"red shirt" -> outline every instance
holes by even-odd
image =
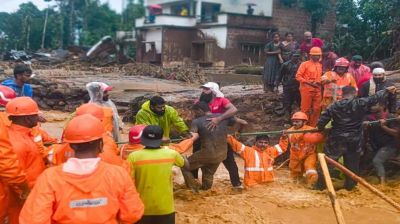
[[[309,46],[304,40],[301,44],[300,47],[301,52],[303,53],[307,53],[307,54],[309,53],[311,48],[314,47],[319,47],[321,48],[324,44],[324,43],[321,39],[317,38],[312,38],[311,43]]]
[[[209,102],[209,106],[211,113],[215,114],[219,113],[221,114],[225,112],[226,110],[226,106],[231,103],[227,98],[221,97],[216,97],[210,104]]]

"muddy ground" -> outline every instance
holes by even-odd
[[[315,191],[307,189],[303,183],[294,183],[289,177],[288,167],[284,167],[276,171],[276,179],[274,183],[256,186],[241,192],[231,189],[228,172],[221,164],[216,174],[213,189],[195,194],[184,188],[183,179],[178,169],[174,170],[175,191],[177,218],[177,224],[218,224],[222,223],[245,224],[335,224],[336,220],[326,191]],[[359,186],[356,190],[349,192],[345,190],[339,190],[337,194],[342,206],[345,219],[347,224],[400,224],[400,213],[381,199],[369,192],[366,188]],[[46,111],[45,115],[49,122],[43,124],[43,128],[56,137],[60,137],[62,129],[69,114],[57,111]],[[374,185],[396,201],[400,203],[400,178],[389,180],[388,186],[382,187],[378,185]],[[243,178],[243,159],[236,157],[241,175]],[[123,132],[123,140],[127,138],[128,123]],[[376,183],[376,179],[371,176],[370,181]]]

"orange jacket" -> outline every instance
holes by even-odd
[[[173,143],[169,144],[168,148],[171,149],[172,149],[180,153],[180,154],[184,153],[189,150],[192,146],[193,144],[193,140],[191,139],[186,139],[178,143]],[[144,146],[140,144],[133,144],[127,143],[129,144],[125,144],[120,147],[121,157],[125,160],[126,160],[130,153],[135,151],[140,150],[144,148]]]
[[[103,136],[103,152],[99,154],[99,157],[105,162],[123,167],[129,172],[130,170],[128,163],[119,157],[116,152],[118,149],[117,145],[113,139],[108,133],[104,133]],[[71,149],[68,143],[63,143],[61,144],[55,144],[50,147],[50,150],[54,151],[53,152],[53,157],[52,164],[55,165],[60,165],[65,162],[70,158],[74,157],[74,152],[72,148]]]
[[[282,137],[279,144],[269,147],[263,151],[255,146],[250,147],[243,144],[236,139],[232,136],[228,136],[228,144],[232,147],[233,151],[237,152],[245,161],[244,168],[245,172],[244,177],[244,184],[249,187],[258,184],[268,182],[272,182],[274,179],[273,167],[274,159],[283,153],[287,150],[288,143],[286,139]]]
[[[9,140],[7,129],[1,121],[0,123],[0,184],[0,223],[5,222],[3,220],[7,210],[9,197],[8,191],[11,189],[18,194],[21,194],[23,190],[21,186],[25,185],[26,181],[25,173],[20,164]]]
[[[103,162],[99,162],[98,166],[93,173],[81,176],[64,172],[60,166],[50,168],[43,173],[39,178],[36,185],[30,194],[20,214],[20,224],[46,224],[69,223],[73,224],[90,223],[102,223],[106,224],[129,223],[135,223],[140,219],[144,211],[144,206],[128,173],[119,167],[108,164]]]
[[[290,145],[290,149],[291,157],[294,157],[300,159],[304,158],[307,155],[314,153],[316,153],[316,145],[314,144],[305,143],[303,139],[304,133],[294,133],[292,134],[288,134],[288,141]],[[307,130],[316,129],[312,127],[307,125],[305,125],[299,129],[294,129],[294,127],[289,128],[287,131],[292,131]],[[287,141],[284,140],[281,144],[286,144]]]
[[[303,82],[312,82],[319,83],[321,82],[322,70],[322,64],[319,62],[314,62],[311,60],[309,60],[302,63],[301,64],[298,70],[297,69],[296,79],[300,84],[300,88],[304,87],[311,88],[313,88]]]
[[[103,106],[104,116],[102,120],[103,125],[106,131],[111,133],[113,130],[113,111],[111,107],[107,107]]]
[[[7,128],[10,139],[12,139],[11,143],[13,150],[17,155],[17,156],[22,168],[26,171],[26,178],[28,182],[28,187],[32,188],[38,176],[44,171],[46,167],[39,149],[33,139],[35,137],[31,133],[31,129],[18,125],[12,124]]]
[[[324,85],[324,90],[323,97],[326,98],[332,98],[333,101],[336,101],[342,99],[342,88],[346,86],[351,86],[357,89],[357,85],[353,77],[350,73],[346,73],[342,76],[339,76],[336,72],[332,71],[327,71],[321,78],[322,83],[326,83]],[[334,81],[336,82],[331,82]]]

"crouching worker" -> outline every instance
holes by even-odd
[[[135,151],[128,155],[128,161],[132,170],[131,174],[145,206],[144,217],[137,223],[142,224],[175,224],[175,214],[172,177],[172,168],[174,165],[180,167],[187,165],[184,158],[179,153],[174,150],[166,148],[161,148],[161,144],[163,136],[163,130],[160,126],[150,125],[143,129],[141,137],[141,144],[145,146],[144,149]]]
[[[279,144],[272,146],[270,145],[270,141],[268,135],[260,135],[256,136],[256,141],[253,147],[246,146],[233,137],[234,136],[228,135],[228,142],[231,146],[234,151],[240,155],[244,160],[245,164],[244,165],[245,174],[244,175],[244,183],[246,187],[250,187],[259,184],[266,183],[274,181],[274,176],[273,167],[274,159],[285,152],[287,149],[288,143],[286,134],[281,136]]]
[[[103,162],[98,158],[98,154],[102,151],[102,139],[104,131],[101,121],[91,115],[85,114],[72,119],[67,126],[64,133],[64,141],[69,143],[75,154],[75,158],[70,158],[65,164],[47,169],[38,179],[21,212],[20,219],[20,224],[81,223],[133,223],[139,220],[143,214],[144,206],[129,175],[123,168]]]
[[[306,134],[302,133],[294,133],[288,135],[288,142],[290,145],[290,159],[289,164],[290,174],[292,178],[297,180],[301,178],[305,172],[306,178],[306,183],[311,187],[315,184],[318,178],[316,167],[317,156],[316,155],[316,145],[310,142],[307,138],[311,133]],[[308,116],[302,112],[295,112],[291,118],[293,126],[286,131],[291,131],[308,130],[315,129],[312,127],[305,124],[308,120]],[[282,143],[285,144],[286,142]]]

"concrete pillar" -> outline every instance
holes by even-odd
[[[202,22],[201,21],[201,14],[202,4],[202,0],[197,0],[196,5],[196,18],[198,23]]]

